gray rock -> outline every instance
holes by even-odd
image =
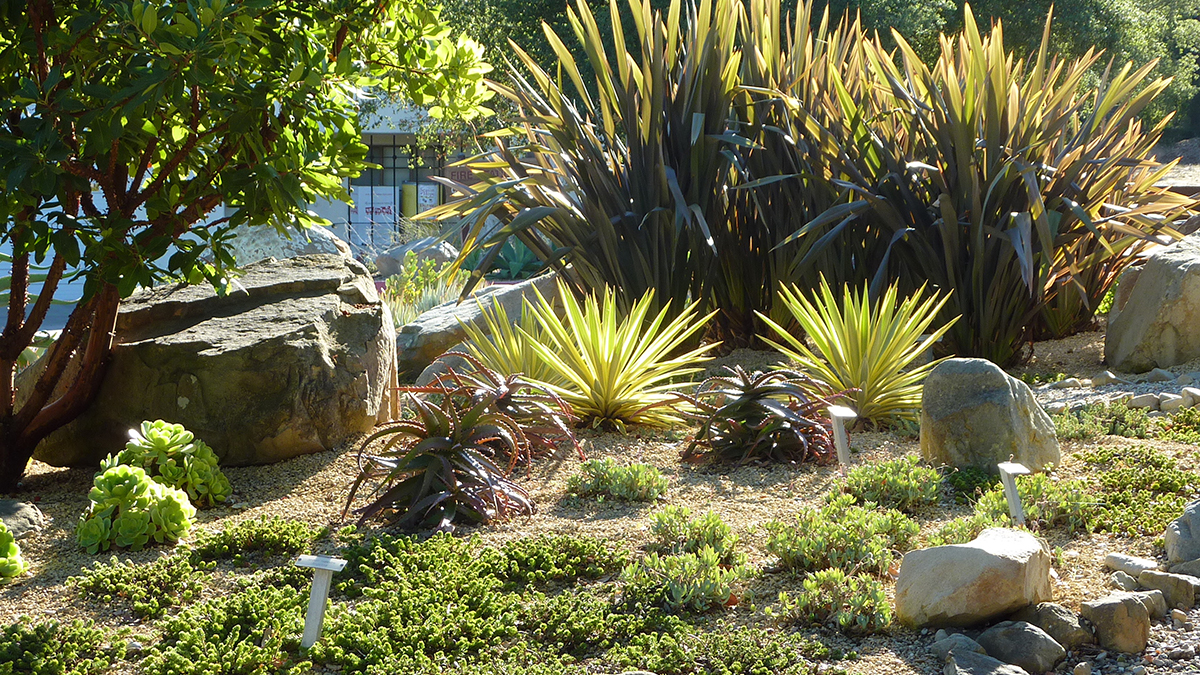
[[[1040,407],[1026,384],[1010,376],[988,360],[954,358],[943,362],[933,369],[923,385],[920,438],[922,456],[935,465],[948,465],[961,468],[971,466],[997,474],[996,464],[1012,459],[1035,471],[1060,462],[1060,452],[1052,420]]]
[[[1172,565],[1169,569],[1170,573],[1185,575],[1193,577],[1200,577],[1200,559],[1189,561]]]
[[[239,265],[243,266],[269,258],[274,258],[280,260],[302,256],[327,254],[340,256],[349,259],[354,258],[347,243],[343,241],[326,228],[317,226],[301,230],[288,227],[282,232],[269,225],[256,226],[242,225],[235,229],[231,248]]]
[[[1081,604],[1082,616],[1093,624],[1095,629],[1097,640],[1102,647],[1108,650],[1129,653],[1139,653],[1145,649],[1149,638],[1150,618],[1145,606],[1136,598],[1129,594],[1118,594]]]
[[[0,499],[0,520],[15,539],[21,539],[33,532],[40,531],[45,524],[45,516],[35,505],[17,500],[7,499]]]
[[[1168,606],[1181,608],[1186,610],[1194,607],[1195,590],[1190,577],[1163,572],[1147,570],[1142,572],[1138,577],[1138,581],[1141,586],[1148,589],[1162,591]]]
[[[473,365],[464,358],[454,354],[456,353],[468,353],[464,343],[458,343],[447,350],[422,371],[415,381],[415,386],[422,387],[431,385],[440,377],[444,377],[451,369],[460,373],[471,371]]]
[[[1177,411],[1188,406],[1189,399],[1185,399],[1183,396],[1169,393],[1164,393],[1160,395],[1160,410],[1165,413],[1169,413]]]
[[[1054,603],[1044,602],[1021,609],[1009,618],[1013,621],[1023,621],[1037,626],[1067,650],[1073,650],[1084,644],[1090,644],[1095,641],[1092,633],[1080,624],[1079,618],[1067,608]]]
[[[986,654],[985,648],[976,641],[961,633],[953,633],[942,639],[935,641],[929,648],[937,655],[939,660],[944,662],[951,651],[959,653],[968,652],[973,652],[981,654]]]
[[[1136,557],[1121,553],[1111,552],[1106,555],[1105,560],[1105,565],[1111,569],[1122,571],[1135,578],[1144,570],[1158,570],[1158,563],[1152,559]]]
[[[1170,371],[1160,368],[1155,368],[1148,373],[1145,377],[1147,382],[1174,382],[1176,379],[1176,375]]]
[[[1031,673],[1043,673],[1054,668],[1066,658],[1066,649],[1040,628],[1024,621],[1006,621],[995,625],[982,633],[976,641],[985,648],[988,655],[1007,663],[1018,666]]]
[[[375,260],[379,276],[385,279],[400,273],[405,259],[408,252],[414,252],[417,262],[432,260],[439,266],[458,258],[459,252],[454,246],[436,237],[426,237],[393,248],[378,255]]]
[[[1200,319],[1200,235],[1190,235],[1175,244],[1155,251],[1148,256],[1143,266],[1127,268],[1118,281],[1112,309],[1109,314],[1105,339],[1105,361],[1115,369],[1127,372],[1143,372],[1156,367],[1165,368],[1200,357],[1200,331],[1195,331]]]
[[[1107,385],[1127,382],[1110,371],[1105,371],[1091,378],[1092,387],[1106,386]]]
[[[1072,673],[1074,675],[1092,675],[1092,667],[1090,663],[1086,662],[1080,662],[1073,668]]]
[[[1112,573],[1111,578],[1114,586],[1119,589],[1125,591],[1136,591],[1138,587],[1137,579],[1123,571],[1118,570]]]
[[[1020,667],[1005,663],[990,656],[969,651],[953,651],[947,658],[947,665],[943,672],[950,675],[1030,675],[1029,672]]]
[[[1047,413],[1052,415],[1056,414],[1060,414],[1064,412],[1068,409],[1068,405],[1066,402],[1059,401],[1048,403],[1044,408]]]
[[[497,284],[486,287],[461,304],[452,302],[441,305],[423,314],[414,322],[404,326],[398,332],[396,338],[398,372],[403,379],[415,378],[440,355],[467,338],[461,324],[473,324],[486,330],[486,326],[480,322],[481,306],[491,309],[493,301],[497,299],[510,317],[519,317],[523,297],[534,298],[534,287],[549,301],[557,297],[556,274],[548,274],[515,284]]]
[[[1168,525],[1164,533],[1164,539],[1168,563],[1173,564],[1200,559],[1200,499],[1190,503],[1186,506],[1182,515],[1174,521]]]
[[[1180,394],[1186,401],[1184,407],[1193,407],[1198,404],[1200,404],[1200,388],[1190,386],[1186,386],[1181,389]]]
[[[80,418],[45,439],[34,456],[50,464],[94,467],[105,455],[123,448],[130,430],[145,420],[162,419],[182,424],[212,447],[224,465],[263,464],[339,446],[389,417],[395,336],[389,312],[380,300],[364,266],[340,256],[322,255],[250,264],[231,293],[219,297],[210,286],[167,285],[140,291],[122,303],[117,321],[116,340],[107,374],[94,403]],[[37,363],[20,374],[34,377],[39,370]]]
[[[1007,615],[1021,607],[1051,599],[1050,577],[1051,556],[1046,544],[1027,532],[1000,528],[985,529],[977,539],[967,544],[943,546],[911,551],[904,555],[895,591],[896,616],[903,624],[914,627],[939,626],[967,627]]]
[[[1159,408],[1160,402],[1158,394],[1150,393],[1146,393],[1131,397],[1126,401],[1126,405],[1130,408],[1137,408],[1155,410]]]
[[[1042,389],[1059,389],[1080,388],[1084,386],[1081,380],[1077,378],[1067,378],[1062,380],[1045,385]]]

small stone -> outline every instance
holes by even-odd
[[[1187,614],[1182,610],[1177,608],[1171,610],[1171,617],[1175,620],[1182,622],[1187,622]]]
[[[1092,387],[1106,386],[1107,385],[1125,382],[1125,380],[1123,380],[1110,371],[1104,371],[1104,372],[1091,378]]]
[[[933,643],[930,648],[938,657],[939,661],[945,661],[949,653],[952,651],[956,653],[971,652],[986,654],[986,649],[976,641],[961,633],[955,633]]]
[[[1178,661],[1189,660],[1195,656],[1194,646],[1188,646],[1181,648],[1175,649],[1169,652],[1167,658]]]
[[[128,654],[137,654],[143,651],[144,647],[142,643],[138,641],[134,640],[130,640],[127,644],[126,649]]]
[[[1132,408],[1139,408],[1144,409],[1157,410],[1159,406],[1159,398],[1157,394],[1151,393],[1147,393],[1131,397],[1126,403],[1127,407]]]
[[[1048,384],[1042,389],[1058,389],[1079,388],[1083,386],[1083,384],[1081,380],[1077,378],[1069,378]]]
[[[1073,671],[1073,675],[1092,675],[1092,667],[1090,663],[1086,662],[1080,662],[1074,667]]]
[[[1112,572],[1111,579],[1114,586],[1122,590],[1129,591],[1135,591],[1138,587],[1138,583],[1136,579],[1124,571],[1119,570]]]
[[[1047,404],[1043,409],[1049,414],[1060,414],[1064,412],[1069,408],[1066,402],[1059,401]]]
[[[1194,606],[1195,598],[1195,591],[1190,577],[1151,570],[1145,570],[1138,575],[1138,583],[1144,588],[1163,591],[1168,606],[1179,607],[1183,609],[1190,609]]]
[[[1146,667],[1139,665],[1133,667],[1130,671],[1131,675],[1144,675],[1146,671]]]
[[[1106,554],[1105,563],[1110,569],[1119,570],[1136,578],[1142,571],[1158,569],[1158,563],[1152,559],[1136,557],[1121,553],[1114,552]]]
[[[1200,388],[1194,387],[1183,387],[1180,392],[1181,396],[1188,400],[1186,407],[1192,407],[1200,403]]]
[[[36,505],[18,500],[0,499],[0,520],[5,526],[15,539],[19,540],[31,533],[42,529],[45,523],[45,517]]]
[[[1184,630],[1185,626],[1185,622],[1178,619],[1172,619],[1172,627],[1176,630]]]
[[[1147,382],[1164,382],[1175,381],[1177,377],[1175,374],[1167,370],[1160,368],[1155,368],[1148,373],[1145,377]]]
[[[1160,395],[1160,411],[1167,413],[1174,412],[1182,408],[1188,407],[1183,396],[1169,393],[1164,393]]]
[[[1182,374],[1176,378],[1176,383],[1182,385],[1187,385],[1196,384],[1198,381],[1195,373],[1186,373]]]
[[[934,636],[935,642],[946,639],[950,634],[944,629],[938,629]]]

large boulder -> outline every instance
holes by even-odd
[[[379,276],[385,278],[399,274],[408,253],[413,251],[417,261],[431,260],[439,266],[457,259],[459,252],[454,246],[436,237],[426,237],[397,246],[378,255],[375,260]]]
[[[120,450],[140,421],[159,418],[182,424],[210,445],[227,466],[268,463],[337,446],[387,418],[396,337],[390,316],[364,266],[340,256],[320,255],[251,264],[228,295],[219,297],[210,286],[167,285],[140,291],[122,303],[117,321],[116,340],[108,370],[95,402],[80,418],[49,436],[36,450],[35,458],[57,466],[96,466],[105,455]],[[21,373],[31,377],[36,365]]]
[[[985,359],[954,358],[941,363],[931,371],[923,386],[920,437],[921,455],[934,465],[947,465],[960,468],[973,467],[996,473],[998,463],[1012,459],[1035,471],[1060,463],[1060,451],[1052,420],[1041,408],[1028,386]]]
[[[348,245],[325,227],[315,226],[301,230],[288,228],[283,233],[269,225],[255,226],[242,225],[234,230],[230,246],[239,265],[243,266],[269,258],[275,258],[280,260],[302,256],[327,254],[340,256],[349,259],[354,257]]]
[[[896,586],[895,599],[897,615],[901,622],[911,627],[944,626],[968,627],[1007,615],[1022,607],[1051,599],[1050,569],[1051,555],[1045,543],[1027,532],[1001,528],[986,529],[976,540],[967,544],[943,546],[911,551],[904,555]]]
[[[1186,506],[1182,515],[1167,526],[1164,535],[1164,541],[1169,565],[1200,559],[1200,500],[1196,500]]]
[[[556,274],[551,273],[515,284],[495,284],[482,289],[465,302],[448,302],[424,313],[414,322],[404,326],[398,331],[396,344],[398,370],[401,377],[410,380],[418,376],[443,353],[467,339],[461,324],[473,324],[486,331],[486,325],[481,322],[481,306],[490,310],[497,299],[509,317],[519,317],[524,297],[534,299],[534,287],[549,301],[557,297],[555,284]]]
[[[1081,615],[1093,624],[1098,642],[1104,649],[1127,653],[1139,653],[1145,649],[1149,638],[1150,626],[1150,615],[1143,603],[1130,594],[1116,594],[1093,601],[1081,603]]]
[[[1193,234],[1172,245],[1150,253],[1143,265],[1129,268],[1121,275],[1115,292],[1113,305],[1108,316],[1105,338],[1105,360],[1113,368],[1127,372],[1143,372],[1158,367],[1169,367],[1200,357],[1200,268],[1200,234]]]

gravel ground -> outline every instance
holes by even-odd
[[[624,435],[583,431],[580,439],[589,458],[613,457],[626,462],[645,462],[660,468],[672,482],[665,501],[700,512],[712,508],[738,533],[751,565],[763,570],[773,563],[762,545],[762,524],[774,519],[788,519],[801,510],[817,507],[838,476],[836,468],[811,466],[754,466],[720,470],[691,466],[678,459],[688,430],[641,431]],[[99,557],[84,554],[74,543],[73,524],[86,504],[93,472],[54,468],[34,462],[21,497],[32,498],[51,520],[47,528],[20,541],[34,574],[0,587],[0,627],[21,617],[92,618],[107,626],[138,626],[130,616],[82,602],[63,582]],[[319,525],[340,526],[343,504],[356,472],[354,444],[340,451],[318,453],[272,466],[225,469],[235,490],[234,505],[200,512],[198,529],[224,528],[248,518],[277,515]],[[633,550],[647,543],[648,518],[657,506],[575,500],[565,493],[566,479],[577,471],[580,460],[571,452],[537,464],[531,475],[519,478],[540,506],[535,516],[471,530],[489,544],[546,533],[587,535],[623,542]],[[1080,602],[1110,593],[1103,555],[1112,550],[1153,557],[1157,551],[1151,538],[1123,539],[1101,534],[1071,539],[1054,531],[1045,534],[1056,554],[1054,600],[1077,611]],[[812,630],[807,634],[834,647],[859,652],[859,660],[842,663],[850,672],[863,675],[936,675],[943,669],[929,649],[933,632],[895,628],[890,634],[855,640],[830,631]],[[1064,372],[1083,379],[1102,371],[1102,333],[1088,333],[1038,345],[1025,372]],[[778,591],[796,587],[798,578],[768,572],[749,582],[742,606],[712,617],[713,628],[761,623],[761,609],[773,602]],[[917,438],[896,433],[863,432],[851,435],[854,464],[874,463],[919,452]],[[1164,656],[1197,642],[1198,633],[1159,625],[1154,632],[1155,647],[1148,673],[1200,672],[1200,660],[1168,662]],[[1092,650],[1073,655],[1057,672],[1066,673],[1080,660],[1092,661],[1100,673],[1128,672],[1135,664]],[[1042,403],[1112,396],[1120,387],[1038,391]],[[931,507],[914,515],[927,533],[953,517],[968,513],[967,505]],[[710,373],[723,364],[741,363],[752,369],[780,362],[773,353],[741,351],[711,364]],[[1084,470],[1076,452],[1091,445],[1065,442],[1059,477],[1072,478]],[[1155,446],[1179,458],[1182,468],[1196,470],[1198,454],[1196,447],[1154,441]],[[137,553],[120,552],[120,557],[144,563],[165,553],[160,547]],[[1097,443],[1121,445],[1135,442],[1110,436]],[[1190,622],[1200,626],[1200,614],[1192,612]]]

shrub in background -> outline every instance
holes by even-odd
[[[581,304],[561,280],[558,285],[558,300],[566,315],[563,319],[535,287],[536,300],[529,306],[542,331],[541,337],[518,329],[540,358],[544,359],[552,374],[551,379],[565,380],[561,385],[547,384],[552,390],[570,404],[575,414],[591,426],[610,425],[623,430],[628,423],[667,427],[683,420],[675,409],[682,401],[675,390],[687,386],[686,377],[700,371],[699,364],[707,360],[706,353],[718,345],[710,344],[687,350],[684,345],[703,328],[709,317],[696,314],[697,303],[690,303],[669,322],[670,306],[650,315],[654,299],[653,290],[635,301],[627,314],[619,310],[615,291],[607,288],[599,296],[587,295]]]
[[[924,298],[924,286],[912,295],[898,302],[898,287],[892,284],[878,300],[872,300],[865,286],[859,292],[846,285],[839,302],[823,277],[811,301],[796,287],[783,287],[780,292],[785,304],[814,345],[817,353],[808,348],[804,341],[767,317],[762,318],[786,344],[766,340],[781,352],[835,390],[846,391],[860,420],[882,425],[894,420],[919,421],[922,381],[939,361],[931,361],[914,366],[915,361],[930,350],[957,320],[952,319],[929,331],[950,296]]]
[[[874,94],[891,102],[894,112],[872,123],[871,152],[860,160],[863,172],[849,171],[847,201],[830,212],[830,218],[860,221],[858,231],[876,233],[865,247],[891,251],[890,268],[910,288],[927,282],[937,289],[955,289],[943,310],[944,317],[962,316],[945,335],[943,347],[959,356],[981,356],[1005,367],[1021,359],[1024,345],[1038,335],[1064,336],[1086,325],[1119,275],[1165,226],[1187,215],[1193,201],[1156,185],[1168,169],[1148,158],[1164,126],[1145,129],[1136,116],[1167,87],[1167,81],[1151,78],[1152,63],[1139,68],[1112,66],[1095,85],[1091,74],[1101,55],[1093,52],[1073,61],[1053,57],[1048,21],[1038,53],[1026,61],[1006,52],[1001,25],[982,35],[967,8],[962,33],[943,40],[937,63],[927,67],[904,39],[895,34],[900,59],[873,40],[864,43],[868,68],[875,82]],[[872,180],[879,165],[889,169],[882,180]]]
[[[181,425],[158,420],[143,422],[138,430],[130,430],[130,440],[118,455],[109,455],[100,467],[102,471],[122,464],[144,469],[150,477],[165,485],[184,490],[194,505],[201,507],[214,505],[227,500],[232,491],[228,480],[218,466],[219,461],[213,450]]]
[[[751,461],[799,462],[811,459],[819,463],[832,462],[835,452],[830,421],[822,416],[822,411],[843,394],[834,394],[827,385],[788,369],[750,375],[737,365],[725,376],[709,378],[698,386],[691,402],[700,412],[695,416],[702,424],[683,454],[685,459],[696,460],[705,458],[743,463]]]
[[[91,554],[108,549],[113,545],[139,551],[152,540],[158,543],[174,543],[186,536],[192,525],[196,512],[185,492],[153,481],[142,468],[118,465],[98,473],[95,477],[93,487],[89,494],[90,504],[76,527],[77,542]]]
[[[582,464],[579,472],[568,479],[567,492],[580,497],[609,496],[624,500],[650,502],[656,500],[666,492],[669,484],[668,479],[655,468],[645,464],[618,465],[612,458],[588,460]]]
[[[15,540],[15,538],[1,520],[0,523],[0,580],[17,577],[23,574],[28,570],[29,566],[22,556],[21,551]]]
[[[1047,527],[1062,527],[1067,531],[1084,533],[1094,531],[1097,520],[1099,499],[1095,492],[1084,482],[1076,480],[1057,480],[1044,473],[1018,477],[1017,486],[1027,521],[1037,521]],[[1002,488],[997,487],[983,495],[975,507],[976,513],[1007,523],[1013,523]]]
[[[437,306],[457,299],[469,277],[469,272],[455,269],[449,264],[438,265],[433,259],[418,260],[415,252],[408,251],[398,273],[386,279],[381,298],[388,306],[392,314],[394,324],[398,328],[411,323],[423,313]]]
[[[1106,435],[1112,435],[1130,438],[1148,438],[1155,435],[1155,425],[1145,409],[1130,408],[1123,402],[1095,403],[1086,405],[1077,411],[1068,410],[1052,417],[1055,427],[1057,438],[1064,440],[1087,440]]]
[[[917,456],[899,458],[875,464],[860,465],[850,470],[842,487],[844,492],[854,496],[859,502],[872,502],[882,507],[908,512],[917,507],[938,502],[941,477],[937,470],[922,466]]]

